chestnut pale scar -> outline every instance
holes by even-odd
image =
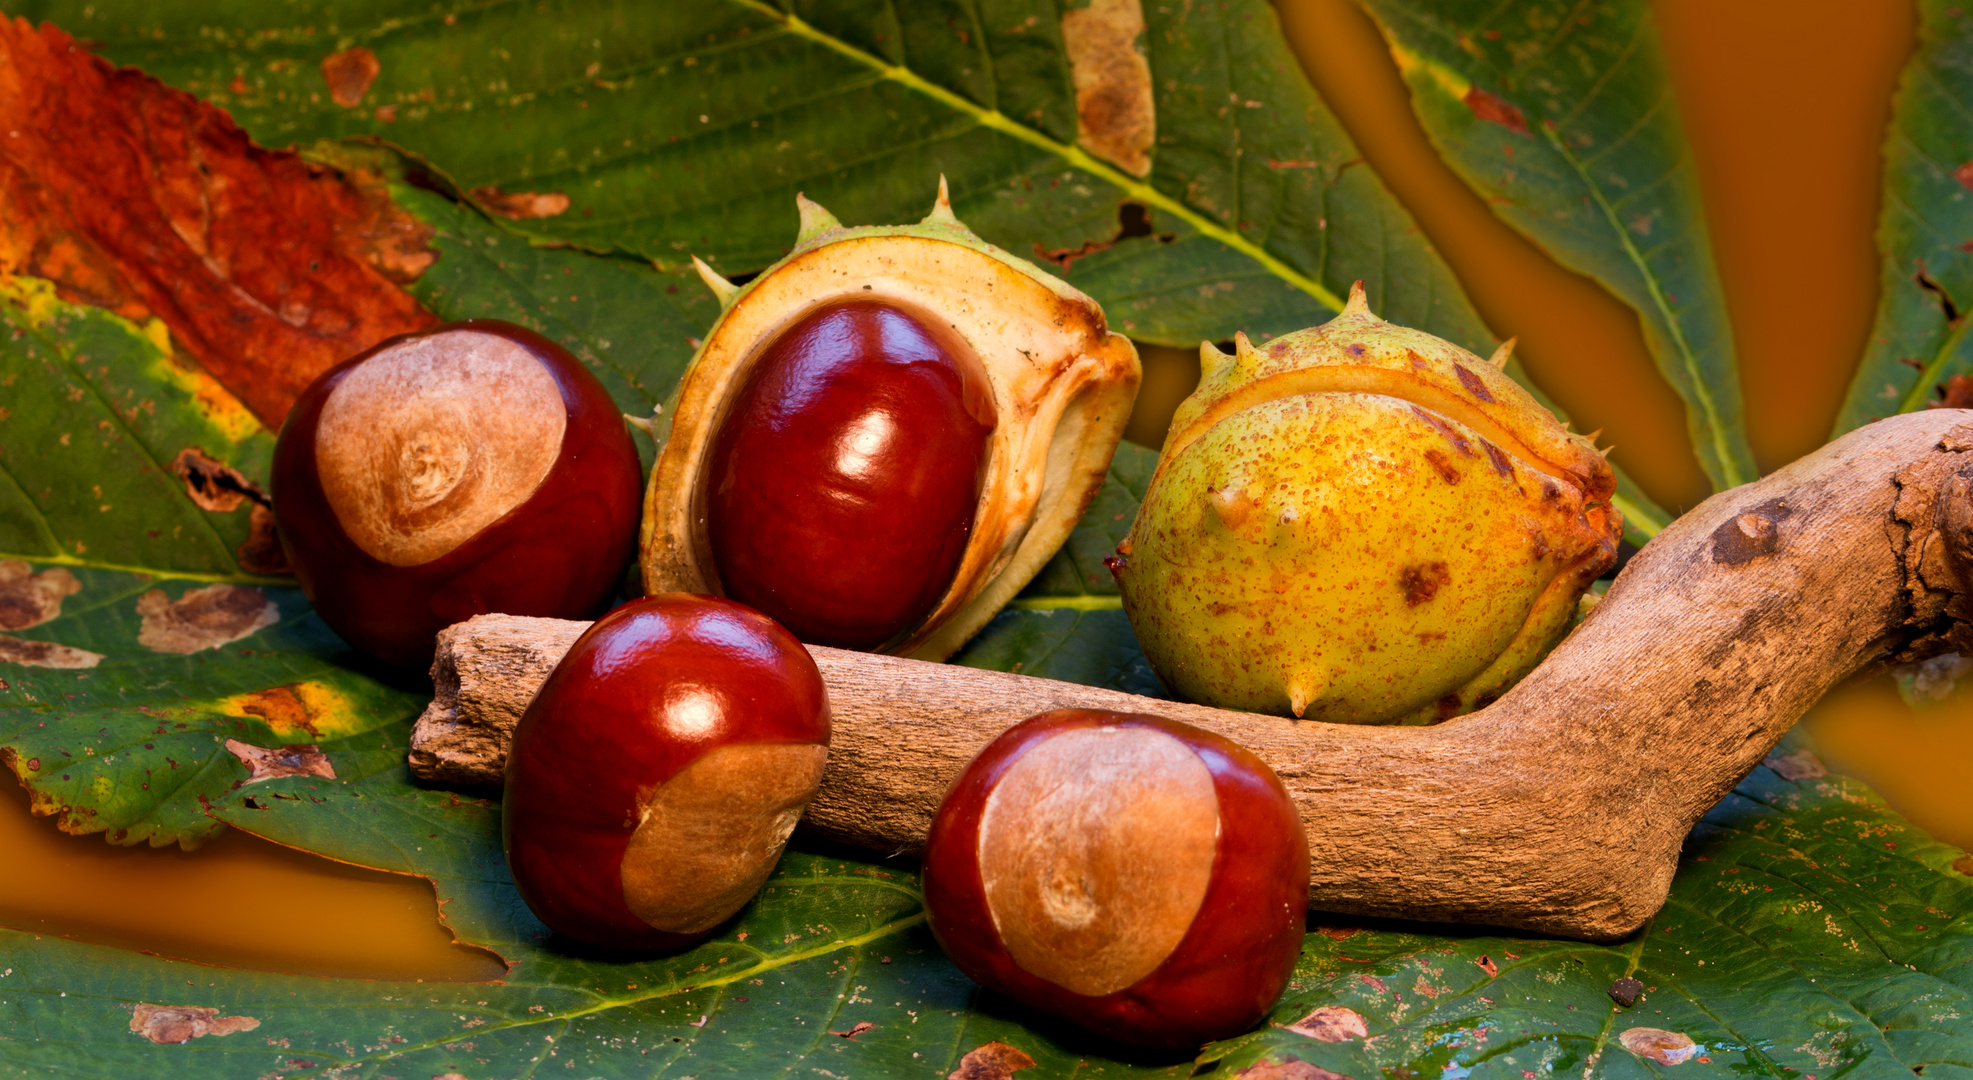
[[[641,817],[620,863],[624,898],[629,911],[658,930],[685,934],[707,932],[733,915],[759,891],[820,782],[828,750],[819,744],[731,744],[707,752],[642,798]]]
[[[416,566],[447,554],[526,501],[542,484],[558,458],[567,423],[567,408],[553,374],[522,345],[503,336],[461,329],[406,340],[379,352],[346,373],[321,407],[314,457],[325,498],[348,536],[367,554],[391,566]]]
[[[1010,955],[1025,970],[1081,995],[1100,996],[1122,990],[1155,971],[1182,941],[1205,899],[1218,846],[1219,804],[1210,772],[1196,754],[1172,736],[1146,727],[1098,727],[1070,730],[1034,746],[1007,770],[987,799],[979,825],[978,862],[988,906]]]

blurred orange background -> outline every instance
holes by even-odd
[[[1864,343],[1876,301],[1878,265],[1872,239],[1880,185],[1879,149],[1898,72],[1914,45],[1915,13],[1908,5],[1834,0],[1659,0],[1657,16],[1707,208],[1715,251],[1734,323],[1752,443],[1763,468],[1772,469],[1822,444]],[[427,882],[338,865],[232,832],[197,853],[109,847],[100,837],[70,838],[30,815],[18,785],[4,784],[0,818],[0,924],[215,963],[308,973],[382,978],[485,979],[501,973],[489,954],[452,945]],[[1378,171],[1450,263],[1494,332],[1520,337],[1519,356],[1584,431],[1602,426],[1618,461],[1668,510],[1690,507],[1709,492],[1686,443],[1680,405],[1652,369],[1634,314],[1592,282],[1564,270],[1504,225],[1439,161],[1409,110],[1405,89],[1372,22],[1348,0],[1278,0],[1282,21],[1306,69]],[[1913,821],[1960,847],[1973,846],[1973,808],[1960,795],[1973,786],[1973,712],[1939,708],[1914,715],[1884,678],[1841,687],[1811,713],[1807,727],[1831,765],[1871,782]],[[1131,437],[1155,447],[1177,402],[1197,379],[1196,358],[1181,350],[1147,350],[1146,388]]]

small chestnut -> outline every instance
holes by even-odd
[[[976,982],[1099,1034],[1143,1047],[1191,1046],[1241,1033],[1262,1018],[1285,987],[1302,945],[1309,876],[1308,843],[1293,802],[1273,772],[1251,752],[1218,735],[1173,720],[1094,710],[1060,710],[1034,716],[999,735],[961,772],[938,811],[927,841],[923,871],[929,926],[954,963]]]
[[[493,320],[470,320],[391,339],[323,373],[299,396],[278,437],[272,471],[272,504],[287,560],[326,623],[356,647],[397,666],[428,664],[437,630],[482,613],[586,618],[608,600],[635,548],[641,468],[619,409],[596,378],[558,344],[521,327]]]
[[[830,728],[825,686],[809,653],[789,632],[761,614],[729,600],[673,592],[630,601],[601,618],[576,641],[536,694],[517,727],[506,767],[502,834],[510,870],[522,898],[543,923],[568,938],[611,948],[658,951],[679,948],[708,936],[756,895],[821,780]]]
[[[707,527],[710,545],[726,594],[768,613],[806,642],[872,650],[917,627],[951,586],[966,549],[980,497],[996,413],[985,370],[970,346],[947,326],[892,299],[828,304],[799,318],[765,347],[719,428],[710,460]]]

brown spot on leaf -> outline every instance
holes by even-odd
[[[1076,260],[1111,249],[1122,240],[1153,235],[1149,209],[1138,203],[1126,201],[1119,205],[1119,230],[1112,238],[1105,240],[1086,239],[1079,247],[1047,249],[1037,240],[1032,246],[1037,259],[1059,266],[1064,271],[1069,271]],[[1169,242],[1174,238],[1168,234],[1160,239]]]
[[[1366,1038],[1368,1034],[1366,1022],[1360,1014],[1344,1006],[1329,1005],[1317,1008],[1293,1024],[1284,1026],[1286,1030],[1321,1041],[1334,1042]]]
[[[249,1016],[220,1016],[218,1009],[193,1006],[170,1006],[139,1003],[134,1006],[129,1030],[159,1044],[179,1044],[203,1036],[223,1036],[256,1029],[261,1021]]]
[[[314,743],[270,748],[259,747],[228,738],[224,746],[249,768],[251,775],[244,783],[248,784],[296,776],[314,776],[332,780],[337,777],[330,762]]]
[[[1093,155],[1141,178],[1151,171],[1150,151],[1155,141],[1155,115],[1152,80],[1148,62],[1135,43],[1146,30],[1140,0],[1094,0],[1085,8],[1063,12],[1062,32],[1076,94],[1080,145]]]
[[[1461,480],[1461,474],[1452,464],[1443,452],[1435,448],[1424,451],[1424,456],[1429,463],[1449,485],[1455,485]]]
[[[1476,118],[1503,126],[1525,137],[1531,135],[1523,114],[1518,108],[1505,100],[1476,86],[1469,89],[1462,100]]]
[[[1232,1075],[1247,1080],[1349,1080],[1349,1078],[1303,1061],[1293,1055],[1285,1055],[1279,1059],[1259,1062]]]
[[[1763,760],[1763,764],[1787,780],[1794,781],[1825,778],[1828,774],[1827,766],[1811,751],[1804,749],[1781,755],[1771,755]]]
[[[1489,977],[1497,977],[1499,973],[1499,969],[1497,963],[1488,955],[1482,955],[1476,960],[1476,964],[1487,973]]]
[[[1455,362],[1453,366],[1457,377],[1466,390],[1481,402],[1492,403],[1496,400],[1481,377],[1465,366]]]
[[[1358,927],[1338,927],[1322,926],[1314,928],[1314,932],[1337,941],[1345,940],[1363,931]]]
[[[854,1041],[857,1036],[876,1027],[872,1022],[858,1022],[845,1031],[832,1030],[828,1033]]]
[[[345,108],[358,107],[382,68],[374,53],[366,47],[358,46],[326,56],[321,63],[321,70],[335,104]]]
[[[1968,189],[1973,191],[1973,160],[1961,165],[1954,170],[1953,176],[1960,184]]]
[[[295,397],[319,372],[389,336],[428,327],[438,321],[396,284],[415,278],[435,257],[425,245],[432,231],[392,203],[379,179],[307,163],[294,153],[261,149],[222,111],[137,71],[95,58],[54,26],[0,18],[0,113],[25,119],[7,134],[0,167],[0,270],[51,279],[64,299],[106,308],[132,319],[162,318],[174,343],[241,399],[269,427],[277,426]]]
[[[0,662],[55,669],[80,669],[93,668],[104,659],[104,655],[50,642],[19,639],[8,635],[0,635]]]
[[[269,500],[260,487],[237,470],[211,457],[198,447],[186,447],[173,459],[170,469],[184,480],[188,496],[203,510],[218,512],[232,512],[249,500],[264,506]]]
[[[1973,878],[1973,855],[1963,855],[1951,864],[1951,868],[1956,872]]]
[[[81,585],[66,568],[56,567],[33,574],[31,565],[21,560],[0,560],[0,629],[7,630],[25,629],[51,620],[59,616],[63,599],[80,591]]]
[[[282,734],[303,729],[311,734],[319,734],[315,724],[317,717],[303,697],[296,692],[295,683],[249,693],[238,699],[241,712],[267,721],[270,726]]]
[[[489,213],[512,220],[523,220],[553,217],[566,212],[571,204],[570,198],[562,192],[527,192],[505,193],[495,186],[472,188],[470,195]]]
[[[1619,1037],[1621,1044],[1633,1053],[1655,1063],[1668,1066],[1680,1064],[1696,1054],[1698,1047],[1690,1037],[1681,1033],[1646,1027],[1636,1027],[1625,1030]]]
[[[248,573],[268,576],[289,575],[293,573],[280,542],[275,516],[268,507],[255,503],[250,510],[250,534],[237,550],[237,560],[242,570]]]
[[[1625,976],[1614,980],[1607,992],[1613,1001],[1620,1006],[1627,1009],[1634,1006],[1642,997],[1646,988],[1641,981],[1633,977]]]
[[[1451,581],[1448,564],[1442,560],[1408,566],[1401,572],[1399,584],[1408,606],[1415,606],[1430,601],[1439,589]]]
[[[1036,1063],[1032,1057],[1016,1047],[996,1041],[980,1045],[962,1057],[957,1068],[948,1074],[947,1080],[1008,1080],[1016,1071],[1035,1067]]]
[[[257,588],[217,584],[187,591],[176,601],[170,601],[161,590],[149,590],[138,599],[137,610],[142,619],[137,640],[157,652],[187,654],[222,645],[249,635],[280,620],[278,607]]]

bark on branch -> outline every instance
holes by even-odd
[[[1030,677],[812,647],[831,694],[834,736],[822,789],[806,816],[812,833],[865,848],[909,853],[920,845],[949,779],[996,733],[1034,713],[1067,706],[1135,711],[1181,719],[1237,739],[1270,763],[1299,802],[1313,852],[1312,904],[1322,910],[1504,926],[1602,941],[1632,933],[1663,904],[1684,836],[1830,686],[1872,664],[1907,662],[1953,649],[1972,654],[1973,413],[1939,409],[1895,418],[1859,430],[1762,480],[1713,497],[1674,523],[1637,555],[1592,615],[1517,687],[1483,711],[1429,728],[1352,727],[1236,713]],[[413,734],[412,771],[441,783],[498,784],[512,727],[543,677],[587,624],[486,615],[442,633],[434,673],[439,695]]]

